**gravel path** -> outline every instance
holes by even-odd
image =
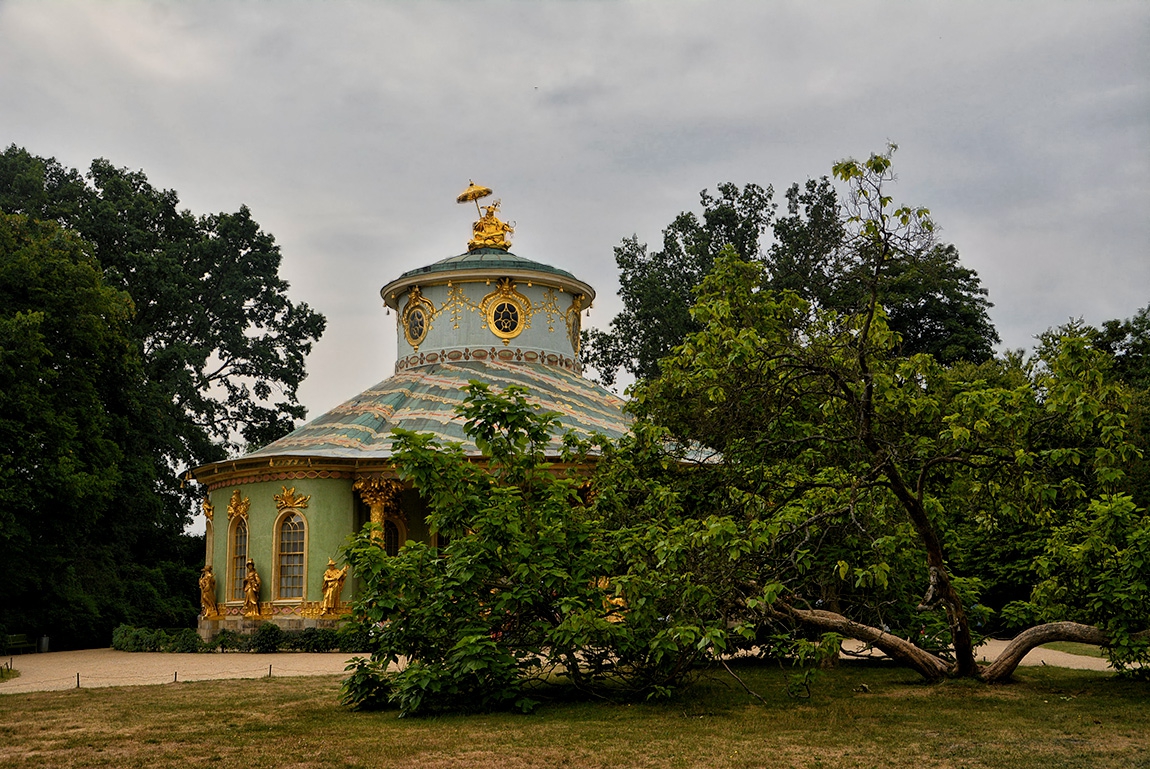
[[[270,671],[272,676],[330,675],[343,674],[349,659],[355,655],[336,653],[288,653],[266,654],[235,653],[135,653],[104,649],[19,655],[11,658],[12,667],[20,672],[20,676],[0,683],[0,694],[76,688],[78,674],[80,687],[98,687],[171,683],[175,680],[187,681],[267,677]]]
[[[100,687],[157,684],[186,681],[250,678],[273,676],[334,675],[343,673],[351,655],[336,653],[289,653],[267,654],[229,653],[182,654],[178,653],[134,653],[103,649],[20,655],[11,658],[12,667],[20,671],[20,676],[0,683],[0,694],[69,689],[77,687],[77,674],[80,687]],[[1022,665],[1042,665],[1102,671],[1110,669],[1104,659],[1070,654],[1039,647],[1028,654]],[[1007,644],[1003,641],[989,641],[978,650],[980,659],[996,657]]]

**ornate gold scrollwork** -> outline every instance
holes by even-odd
[[[501,278],[495,291],[488,294],[480,301],[479,308],[484,318],[484,326],[489,329],[507,345],[526,328],[529,328],[533,307],[532,302],[517,290],[511,278]]]
[[[543,295],[543,301],[534,305],[533,312],[544,312],[548,320],[548,332],[554,332],[554,317],[563,317],[563,313],[560,309],[558,303],[558,297],[554,288],[548,288]]]
[[[431,328],[431,324],[437,313],[432,303],[423,297],[418,286],[413,286],[408,294],[408,301],[401,314],[401,325],[403,329],[405,338],[414,350],[418,351],[419,345],[423,342]]]
[[[310,500],[310,495],[295,495],[295,486],[290,489],[282,485],[282,493],[273,495],[278,511],[282,512],[288,509],[298,510],[307,508]]]
[[[446,301],[439,309],[436,314],[450,310],[453,329],[458,329],[463,310],[475,311],[479,308],[467,296],[461,284],[454,284],[449,281],[448,285],[449,289]]]
[[[227,512],[228,520],[230,521],[237,516],[246,520],[250,509],[250,499],[246,497],[241,497],[241,493],[238,488],[234,490],[227,507]]]
[[[202,510],[207,520],[212,522],[214,514],[214,506],[210,500],[210,498],[205,497],[202,501]]]

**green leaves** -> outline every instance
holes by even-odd
[[[143,172],[119,168],[105,160],[95,160],[86,179],[76,171],[13,146],[0,153],[0,211],[29,217],[28,226],[59,225],[34,236],[54,257],[5,264],[10,279],[25,270],[16,290],[0,298],[0,317],[13,324],[10,350],[30,354],[24,368],[40,367],[48,375],[8,392],[24,406],[30,434],[41,429],[33,424],[51,389],[70,376],[74,408],[85,412],[76,428],[89,438],[53,434],[44,445],[94,444],[86,451],[64,451],[57,462],[27,465],[53,470],[36,488],[58,488],[94,500],[89,514],[60,536],[60,563],[28,551],[11,568],[36,577],[19,589],[38,605],[22,623],[37,623],[40,631],[76,645],[105,643],[117,622],[171,626],[188,622],[196,615],[194,571],[185,571],[183,584],[156,592],[141,575],[168,570],[158,558],[181,560],[189,549],[183,533],[199,491],[180,480],[186,469],[224,458],[245,444],[251,448],[285,435],[304,414],[296,392],[305,375],[304,359],[325,325],[322,316],[287,298],[287,285],[278,274],[281,256],[272,236],[262,231],[247,209],[199,217],[181,208],[175,191],[154,189]],[[73,541],[98,522],[110,493],[116,513],[114,525],[101,525],[100,546]],[[38,582],[73,582],[65,597],[43,588]],[[34,515],[15,503],[22,527],[38,528]],[[29,312],[44,313],[38,342],[34,337]],[[104,469],[96,473],[82,471],[88,461]],[[189,560],[202,563],[202,543]],[[74,420],[57,420],[53,432]],[[82,577],[57,577],[71,570]]]

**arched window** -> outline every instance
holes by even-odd
[[[233,532],[232,543],[232,552],[228,595],[231,601],[244,601],[244,579],[246,571],[246,563],[248,556],[248,529],[246,519],[237,517]]]
[[[299,513],[295,512],[283,517],[279,524],[277,534],[277,587],[276,598],[281,599],[304,598],[305,563],[305,520]]]
[[[399,529],[393,521],[389,520],[385,520],[383,524],[383,538],[384,550],[388,556],[397,556],[400,544],[400,538]]]

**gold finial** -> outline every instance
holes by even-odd
[[[468,242],[468,249],[491,248],[506,250],[510,249],[510,241],[505,236],[514,232],[514,223],[505,222],[494,216],[500,205],[499,199],[480,210],[478,199],[492,195],[492,189],[475,184],[469,180],[469,187],[457,197],[457,202],[462,203],[474,201],[481,218],[473,224],[474,238]]]

